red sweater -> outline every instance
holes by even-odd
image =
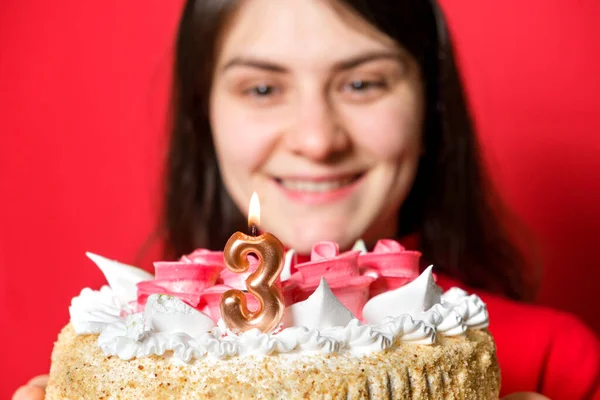
[[[490,330],[495,339],[502,377],[502,395],[520,391],[532,391],[541,393],[553,400],[572,400],[587,399],[600,400],[600,346],[598,338],[594,333],[573,315],[543,307],[519,303],[502,297],[466,287],[458,282],[443,276],[438,276],[438,284],[445,290],[455,285],[478,295],[487,303],[490,319]]]

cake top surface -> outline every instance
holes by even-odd
[[[252,355],[266,356],[276,354],[291,356],[313,352],[328,353],[361,354],[384,350],[399,342],[433,344],[437,335],[452,336],[464,334],[467,329],[479,329],[488,327],[488,312],[481,299],[455,287],[444,293],[436,284],[432,266],[418,274],[419,252],[407,251],[396,241],[386,240],[378,243],[372,252],[367,252],[359,242],[352,251],[340,254],[336,243],[324,242],[314,246],[310,261],[298,264],[292,250],[287,252],[281,280],[278,284],[283,290],[286,306],[282,322],[272,333],[253,329],[243,332],[229,330],[218,310],[222,294],[232,288],[244,290],[247,273],[235,274],[223,267],[223,253],[198,250],[176,262],[156,262],[154,274],[89,253],[89,257],[103,272],[109,285],[98,290],[84,289],[72,301],[70,308],[71,322],[78,334],[99,334],[98,344],[107,356],[115,355],[123,359],[146,356],[171,354],[184,361],[205,357],[220,359]],[[252,295],[246,294],[249,308],[255,310],[260,306]]]

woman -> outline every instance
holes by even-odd
[[[232,231],[244,229],[246,208],[252,191],[260,192],[263,212],[261,226],[279,237],[287,245],[306,255],[315,241],[334,240],[347,249],[360,237],[371,247],[379,238],[408,236],[416,240],[428,263],[436,264],[442,286],[458,285],[474,290],[488,303],[503,376],[503,392],[537,391],[553,398],[585,399],[594,395],[599,358],[597,338],[571,316],[515,302],[533,296],[519,253],[505,237],[479,158],[476,139],[455,67],[447,30],[438,7],[422,0],[290,0],[275,3],[271,0],[188,1],[180,25],[176,59],[172,137],[168,168],[165,209],[166,240],[173,258],[199,247],[221,249]],[[18,391],[16,398],[42,398],[43,379]],[[545,398],[535,393],[521,393],[508,398]]]

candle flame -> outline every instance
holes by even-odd
[[[249,207],[248,220],[248,227],[252,227],[253,225],[257,227],[260,226],[260,205],[258,196],[256,192],[254,192],[251,198]]]

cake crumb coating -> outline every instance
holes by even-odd
[[[46,400],[173,399],[354,399],[400,400],[409,399],[498,399],[500,384],[500,373],[493,339],[487,330],[468,330],[465,335],[454,337],[438,336],[434,345],[420,345],[398,342],[388,350],[357,356],[346,354],[312,354],[235,357],[225,360],[206,358],[184,363],[175,359],[168,354],[128,360],[105,356],[97,343],[98,335],[76,335],[70,323],[61,332],[53,350],[49,384],[46,393]]]

